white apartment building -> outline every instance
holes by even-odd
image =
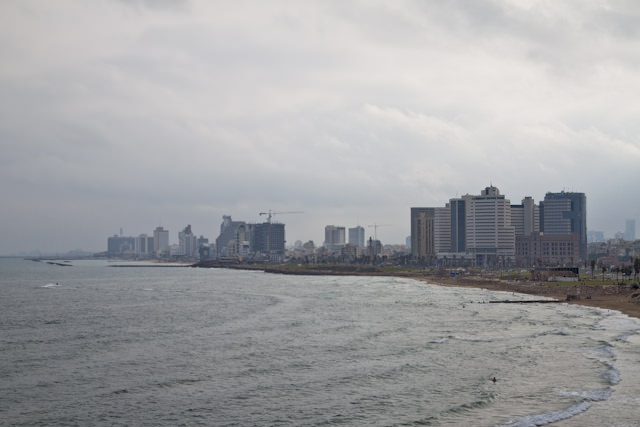
[[[447,203],[445,207],[436,207],[434,210],[434,246],[436,254],[447,253],[451,252],[451,212],[450,205]]]
[[[485,188],[479,196],[473,196],[466,198],[466,251],[475,256],[477,265],[481,265],[502,260],[513,260],[515,256],[515,228],[511,223],[511,208],[510,201],[500,194],[498,188],[491,186]]]

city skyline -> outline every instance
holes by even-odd
[[[90,5],[74,0],[61,4],[29,0],[0,2],[0,109],[0,199],[0,255],[76,250],[103,252],[107,235],[152,233],[159,224],[176,234],[190,223],[195,233],[214,239],[224,214],[253,223],[262,222],[259,212],[306,212],[274,219],[286,224],[287,245],[299,240],[322,244],[325,225],[363,226],[368,237],[374,231],[369,225],[390,224],[376,231],[382,243],[404,243],[411,230],[406,211],[412,206],[439,206],[439,202],[494,184],[513,201],[526,194],[539,203],[548,191],[584,192],[589,198],[587,230],[602,230],[608,238],[625,231],[626,219],[640,220],[640,201],[635,184],[640,181],[640,138],[637,67],[640,37],[635,24],[640,5],[623,1],[579,3],[515,1],[445,3],[416,1],[388,2],[249,2],[241,4],[198,1],[155,2],[98,0]]]

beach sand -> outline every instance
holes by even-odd
[[[464,277],[459,276],[454,278],[442,277],[414,277],[417,279],[444,286],[449,286],[479,288],[497,291],[514,292],[553,298],[561,301],[565,301],[569,304],[575,304],[605,309],[616,310],[633,317],[640,318],[640,290],[635,290],[628,286],[621,286],[613,284],[604,286],[600,285],[591,285],[579,282],[553,283],[502,280],[493,278],[484,278],[472,276]]]

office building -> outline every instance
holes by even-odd
[[[527,236],[520,235],[516,237],[516,259],[518,264],[524,266],[533,266],[538,267],[552,265],[576,265],[580,259],[578,233],[558,234],[547,234],[539,232],[534,232]]]
[[[480,195],[467,198],[466,203],[466,251],[473,255],[477,265],[488,265],[513,262],[515,258],[515,229],[511,224],[511,208],[510,201],[501,195],[497,187],[491,186],[481,191]]]
[[[345,245],[345,227],[332,225],[327,225],[325,228],[325,238],[324,245],[329,251],[333,252],[340,251]]]
[[[414,259],[420,262],[431,262],[436,255],[435,248],[435,208],[429,207],[412,207],[410,219],[411,221],[411,252]]]
[[[193,233],[191,229],[191,225],[187,225],[183,231],[179,232],[179,244],[178,255],[183,256],[189,258],[195,258],[199,256],[198,247],[197,237]]]
[[[586,216],[586,197],[584,193],[566,192],[563,191],[558,193],[546,193],[544,200],[541,204],[540,229],[546,235],[565,235],[576,232],[578,237],[579,253],[580,260],[587,260],[587,239]]]
[[[260,224],[254,224],[253,227],[252,252],[268,255],[284,255],[286,239],[285,238],[285,225],[280,223],[265,222]]]
[[[146,234],[142,234],[135,238],[134,246],[134,250],[136,257],[141,257],[143,258],[152,256],[154,251],[154,238]]]
[[[354,245],[358,246],[360,248],[365,248],[365,229],[361,226],[356,226],[348,229],[348,243]]]
[[[156,256],[169,255],[169,231],[160,226],[158,226],[154,231],[153,243],[154,245],[154,253]]]
[[[129,257],[134,255],[135,251],[135,237],[127,237],[115,235],[108,238],[108,244],[107,255],[110,256],[122,257],[125,256]]]
[[[245,222],[241,221],[233,221],[231,215],[224,215],[220,228],[220,233],[216,240],[216,251],[218,257],[232,257],[244,254],[249,246],[250,238],[250,228],[246,226]]]
[[[434,208],[434,250],[436,254],[445,253],[449,253],[451,250],[451,211],[450,204],[446,204],[446,207],[438,207]]]
[[[631,241],[635,241],[636,237],[635,226],[635,220],[633,219],[627,219],[625,222],[625,227],[624,240]]]
[[[511,223],[514,227],[516,236],[528,236],[532,233],[539,231],[539,208],[531,197],[527,196],[522,200],[522,204],[518,205],[511,205]]]

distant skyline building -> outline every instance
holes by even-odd
[[[450,199],[449,203],[450,207],[450,247],[449,252],[454,253],[460,253],[465,252],[466,248],[466,199],[462,198],[457,198],[453,199]]]
[[[516,236],[528,236],[535,232],[539,232],[539,207],[529,195],[522,200],[521,205],[511,205],[511,222],[515,229]]]
[[[545,194],[544,200],[541,204],[540,229],[545,235],[566,235],[570,233],[577,233],[579,249],[579,256],[581,260],[587,260],[587,239],[586,216],[586,197],[584,193],[568,192],[563,191],[558,193],[549,192]]]
[[[505,196],[501,195],[497,187],[491,186],[481,191],[480,195],[467,198],[466,216],[466,250],[475,257],[476,265],[488,265],[493,263],[514,261],[515,255],[515,227],[511,225],[511,207],[510,202]]]
[[[230,257],[244,254],[244,247],[248,250],[250,238],[250,233],[246,226],[246,223],[242,221],[233,221],[231,215],[223,215],[223,221],[220,226],[220,233],[216,240],[216,251],[218,257]]]
[[[435,208],[431,207],[412,207],[410,211],[411,231],[411,253],[413,257],[421,262],[429,262],[436,256],[435,247]]]
[[[158,226],[154,231],[153,243],[154,245],[154,254],[157,256],[165,255],[169,253],[169,231],[160,226]]]
[[[178,246],[179,244],[178,254],[190,258],[194,258],[199,256],[198,247],[197,237],[193,233],[191,229],[191,225],[187,225],[179,234]]]
[[[134,255],[135,251],[135,237],[129,237],[123,236],[115,235],[108,238],[107,256],[126,256],[128,257]]]
[[[635,241],[636,239],[636,229],[635,227],[636,223],[634,219],[627,219],[625,222],[625,227],[624,240],[631,241]]]
[[[154,249],[154,238],[145,234],[141,234],[135,238],[135,246],[134,250],[136,257],[149,257],[153,255]]]
[[[285,249],[285,225],[281,223],[267,222],[253,225],[252,251],[272,256],[275,255],[284,255]]]
[[[527,266],[576,264],[582,259],[580,254],[581,246],[586,254],[586,243],[581,242],[582,235],[586,240],[586,198],[583,193],[547,193],[545,200],[537,204],[531,196],[524,197],[520,204],[511,205],[509,199],[492,185],[483,189],[479,195],[466,195],[450,199],[444,207],[411,207],[411,233],[410,237],[412,258],[417,262],[444,265],[474,265],[478,266],[505,265],[520,263]],[[546,219],[546,229],[543,228]]]
[[[325,228],[325,238],[324,245],[328,250],[332,251],[341,250],[345,245],[345,227],[342,226],[328,225]]]
[[[447,253],[451,251],[451,211],[450,204],[446,204],[445,207],[438,207],[434,208],[434,250],[436,254],[443,253]]]
[[[596,243],[605,242],[604,233],[603,231],[592,230],[588,230],[588,243]]]
[[[365,248],[365,231],[364,227],[358,225],[358,226],[348,229],[348,243],[355,245],[361,248]]]

